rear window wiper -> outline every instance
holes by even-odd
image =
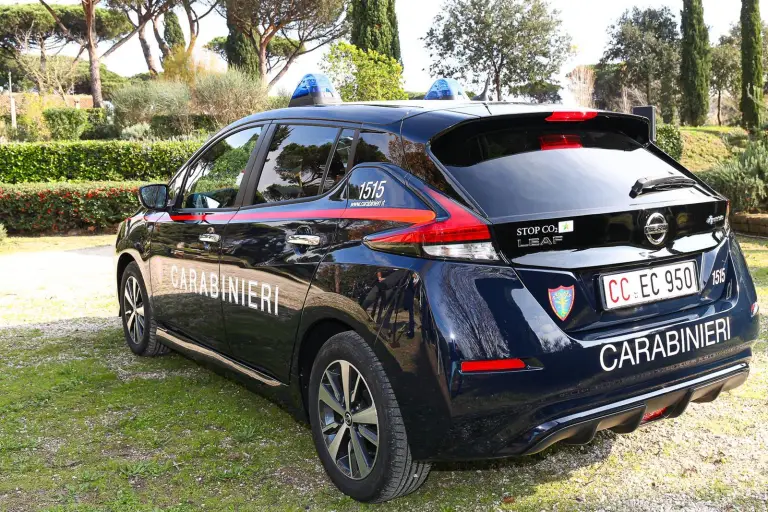
[[[699,183],[695,180],[684,176],[663,176],[661,177],[648,177],[638,179],[632,187],[629,195],[633,198],[648,192],[667,190],[678,188],[696,187]]]

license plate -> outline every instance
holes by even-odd
[[[696,264],[693,260],[675,264],[634,271],[601,276],[601,283],[604,301],[605,309],[609,310],[685,296],[699,292]]]

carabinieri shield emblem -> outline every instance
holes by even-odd
[[[548,289],[549,299],[551,307],[558,318],[563,321],[568,317],[572,309],[574,298],[574,285],[568,287],[562,286],[555,289]]]

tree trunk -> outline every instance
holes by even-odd
[[[97,52],[97,46],[94,33],[95,17],[95,11],[97,0],[82,0],[86,24],[86,44],[89,57],[90,71],[90,82],[94,108],[103,108],[103,100],[101,87],[100,68],[99,56]]]
[[[718,94],[717,111],[718,126],[722,126],[721,117],[721,96],[722,94],[720,90],[718,90]]]
[[[159,74],[157,62],[156,64],[153,54],[152,56],[150,45],[147,40],[145,31],[146,27],[146,23],[142,24],[138,31],[138,35],[144,57],[146,61],[150,75],[150,76],[155,77]]]
[[[258,64],[259,68],[259,77],[262,84],[266,84],[268,72],[267,67],[267,49],[268,43],[263,40],[258,43],[258,56],[259,60]]]
[[[42,38],[38,38],[38,43],[40,47],[40,63],[39,70],[40,70],[38,82],[38,90],[40,97],[47,93],[48,85],[46,80],[47,74],[47,55],[45,46],[45,42]]]
[[[188,56],[192,54],[195,46],[199,31],[199,21],[196,21],[191,5],[190,1],[183,1],[182,3],[187,17],[189,29],[189,42],[186,49],[186,52]]]
[[[497,101],[502,101],[502,93],[501,84],[500,73],[496,72],[494,72],[494,83],[496,91],[497,99]]]
[[[164,38],[160,33],[158,25],[158,21],[159,15],[152,19],[153,29],[154,35],[158,45],[161,51],[162,59],[166,59],[170,54],[170,49]]]

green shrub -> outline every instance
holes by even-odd
[[[138,123],[133,125],[132,125],[125,128],[121,131],[120,138],[124,140],[141,141],[149,140],[152,136],[151,126],[147,123]]]
[[[88,124],[88,115],[84,110],[68,107],[50,108],[43,111],[44,118],[53,140],[78,140]]]
[[[142,123],[149,123],[154,115],[163,114],[171,115],[176,114],[187,114],[190,110],[191,93],[188,86],[181,82],[177,82],[158,80],[139,82],[120,88],[113,93],[112,100],[115,110],[115,122],[120,126],[124,127]]]
[[[13,185],[0,183],[0,218],[4,218],[8,231],[21,233],[56,232],[92,227],[103,228],[115,225],[136,211],[139,206],[136,193],[142,182],[113,182],[105,181],[82,183],[30,183]]]
[[[680,160],[682,156],[684,147],[683,138],[679,128],[670,124],[662,124],[657,127],[657,138],[656,145],[676,160]]]
[[[226,73],[218,74],[203,74],[196,77],[194,85],[194,103],[196,111],[209,117],[217,127],[222,127],[251,114],[265,110],[268,106],[268,100],[267,91],[258,80],[235,68],[231,68]]]
[[[11,126],[10,116],[6,116],[5,121],[9,138],[14,141],[25,142],[36,142],[44,139],[44,130],[38,119],[24,115],[19,115],[17,118],[17,125],[15,129]]]
[[[204,115],[198,115],[177,114],[173,115],[159,115],[153,116],[150,124],[153,136],[164,139],[188,135],[194,133],[208,133],[216,130],[216,126],[212,119]]]
[[[1,245],[7,240],[7,236],[8,236],[7,230],[4,224],[0,224],[0,245]]]
[[[731,208],[733,212],[765,208],[768,197],[768,184],[766,180],[768,176],[768,141],[755,141],[749,143],[744,153],[725,162],[710,170],[696,174],[713,188],[731,200]]]
[[[60,141],[44,143],[20,143],[0,144],[0,182],[12,183],[56,181],[120,180],[165,181],[202,145],[199,140],[183,141],[132,142],[126,141]]]
[[[119,138],[120,134],[120,130],[113,122],[111,110],[104,108],[92,108],[88,109],[84,109],[88,117],[88,122],[86,127],[80,138],[82,140],[102,140]]]

